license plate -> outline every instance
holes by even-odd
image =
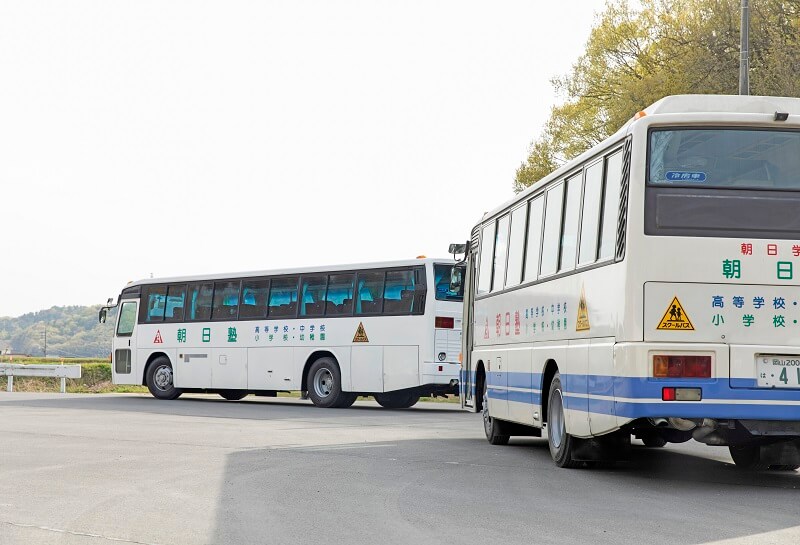
[[[800,388],[800,356],[762,355],[756,355],[757,384],[759,387],[772,388]]]

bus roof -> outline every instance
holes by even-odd
[[[663,98],[647,107],[643,111],[646,117],[669,114],[723,113],[738,114],[764,114],[773,115],[777,112],[792,114],[800,114],[800,98],[744,95],[718,95],[689,94],[668,96]],[[536,191],[543,185],[565,174],[577,164],[588,159],[617,140],[621,140],[628,132],[631,126],[639,118],[633,117],[615,133],[585,152],[571,160],[499,206],[483,214],[478,225],[487,219],[502,212],[515,203],[524,199],[527,195]]]
[[[291,268],[241,272],[220,273],[199,275],[141,279],[128,283],[125,288],[140,285],[199,281],[208,280],[222,280],[230,278],[243,278],[267,276],[274,276],[321,272],[329,272],[385,268],[404,267],[432,263],[452,264],[456,262],[451,258],[422,258],[380,262],[332,265],[328,266],[323,265]]]

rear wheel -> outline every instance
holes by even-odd
[[[248,391],[238,390],[225,390],[218,392],[220,396],[227,400],[232,401],[237,401],[242,399],[248,395]]]
[[[391,392],[373,395],[375,399],[383,408],[396,409],[402,409],[409,408],[416,404],[420,400],[420,395],[413,392],[404,392]]]
[[[739,468],[754,471],[762,471],[766,470],[779,471],[792,471],[797,470],[800,466],[792,464],[769,464],[760,460],[760,445],[754,445],[728,446],[732,458],[735,464]]]
[[[324,357],[315,361],[311,366],[308,373],[306,386],[309,397],[315,406],[325,408],[342,408],[349,407],[356,400],[356,394],[342,391],[341,386],[341,373],[337,363],[332,357]]]
[[[173,369],[169,359],[164,356],[160,356],[153,361],[148,368],[146,376],[146,383],[151,394],[158,399],[171,400],[178,398],[182,392],[174,386],[174,380]]]
[[[482,411],[485,435],[490,444],[495,445],[507,445],[511,436],[502,434],[501,429],[501,423],[490,416],[489,412],[488,393],[488,387],[486,381],[483,382],[483,396]]]
[[[548,443],[551,456],[558,467],[567,468],[576,468],[582,463],[573,459],[573,453],[575,446],[575,440],[566,430],[565,417],[563,401],[563,391],[560,379],[560,374],[556,372],[551,382],[549,393],[547,415]]]
[[[666,439],[659,435],[653,434],[649,434],[640,438],[645,446],[651,448],[657,448],[664,447],[667,443]]]

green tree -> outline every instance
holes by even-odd
[[[552,81],[555,88],[564,99],[563,103],[554,107],[542,132],[531,144],[528,156],[517,170],[514,186],[516,191],[522,190],[567,161],[608,137],[625,124],[635,113],[667,95],[680,94],[737,94],[738,88],[740,0],[642,0],[635,9],[628,0],[610,0],[591,31],[584,53],[575,63],[569,73]],[[752,95],[797,96],[800,91],[800,0],[752,0],[751,5],[751,65],[750,78]]]

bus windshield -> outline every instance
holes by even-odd
[[[462,283],[457,291],[451,291],[450,287],[452,266],[444,264],[435,264],[434,269],[435,283],[436,289],[435,291],[437,300],[450,301],[454,301],[458,302],[463,301],[463,295],[464,291],[463,280],[465,276],[465,267],[459,267],[462,271]]]
[[[736,128],[682,128],[678,129],[658,129],[651,131],[649,145],[648,183],[659,186],[684,185],[707,188],[757,189],[761,190],[778,189],[800,190],[800,132],[793,130],[748,129]]]

